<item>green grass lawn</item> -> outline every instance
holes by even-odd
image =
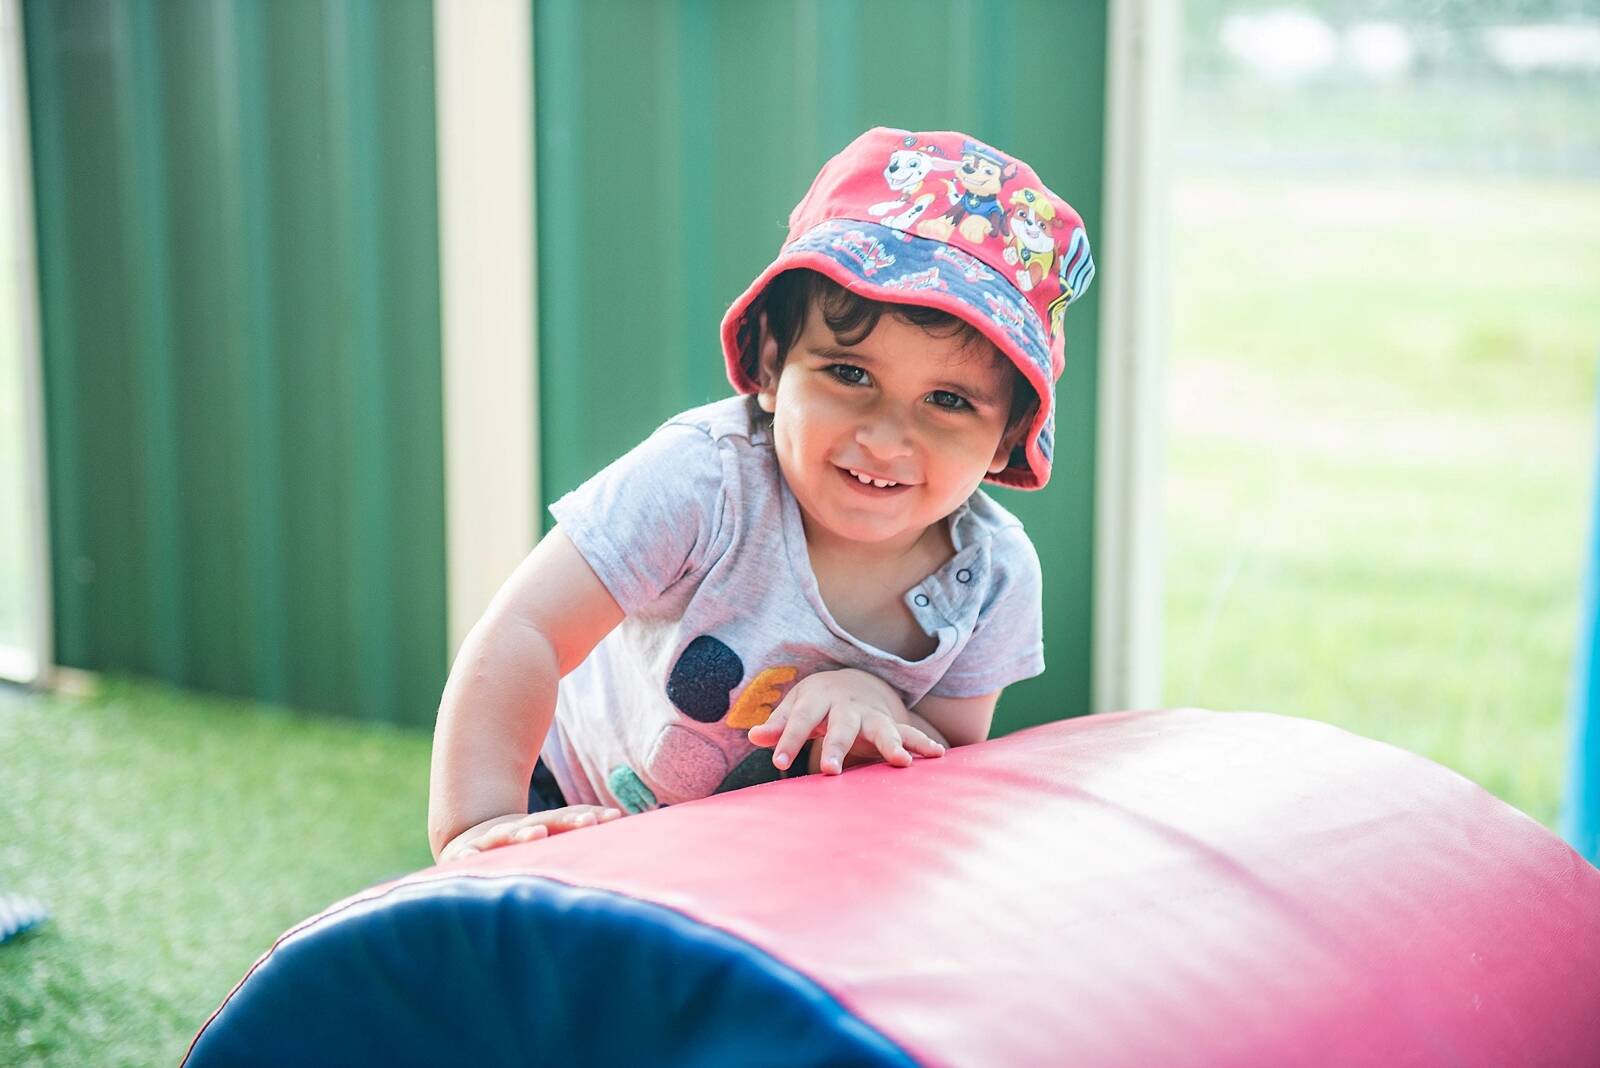
[[[362,887],[430,864],[424,829],[429,739],[425,733],[308,720],[248,705],[123,682],[92,701],[0,695],[0,889],[37,896],[53,910],[50,922],[0,947],[0,1065],[97,1066],[175,1064],[197,1029],[262,951],[288,926]]]
[[[1169,376],[1165,702],[1276,711],[1322,719],[1414,750],[1456,769],[1547,824],[1555,823],[1564,775],[1565,717],[1592,484],[1596,361],[1600,335],[1600,186],[1537,182],[1243,180],[1190,175],[1178,188],[1173,352]]]

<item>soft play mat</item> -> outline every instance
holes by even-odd
[[[872,767],[757,786],[444,865],[362,892],[291,929],[259,960],[198,1034],[188,1065],[381,1064],[586,1065],[1379,1065],[1600,1066],[1600,873],[1546,829],[1460,776],[1413,754],[1310,721],[1271,715],[1184,710],[1095,716],[1037,727],[902,769]]]

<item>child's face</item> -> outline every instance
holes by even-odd
[[[813,305],[798,340],[776,375],[777,343],[762,326],[760,407],[774,415],[773,435],[780,467],[806,518],[808,538],[889,550],[909,548],[927,529],[959,508],[988,474],[1003,470],[1022,428],[1005,435],[1014,373],[984,347],[934,335],[885,313],[870,335],[854,346],[842,346]],[[861,482],[854,472],[897,485],[882,488]]]

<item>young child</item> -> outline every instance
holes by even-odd
[[[442,695],[433,754],[428,837],[436,858],[453,858],[812,769],[836,775],[848,764],[877,758],[899,767],[987,737],[1002,688],[1043,672],[1039,560],[1020,523],[978,488],[983,479],[1028,490],[1043,487],[1051,469],[1055,383],[1064,367],[1063,315],[1095,273],[1081,218],[1022,162],[961,134],[877,129],[866,132],[825,165],[791,216],[788,242],[724,318],[723,351],[736,396],[682,413],[551,508],[557,524],[510,578],[464,643]]]

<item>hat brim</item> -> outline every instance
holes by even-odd
[[[913,304],[940,309],[972,325],[1009,359],[1033,389],[1039,401],[1027,433],[1004,470],[987,476],[986,481],[1021,489],[1039,489],[1049,480],[1053,448],[1054,378],[1048,334],[1032,306],[1014,285],[982,260],[940,241],[925,238],[873,221],[838,218],[827,220],[788,244],[730,308],[722,323],[722,344],[730,381],[740,393],[754,393],[760,387],[743,363],[739,340],[749,310],[773,278],[787,270],[812,269],[859,295],[886,303]]]

